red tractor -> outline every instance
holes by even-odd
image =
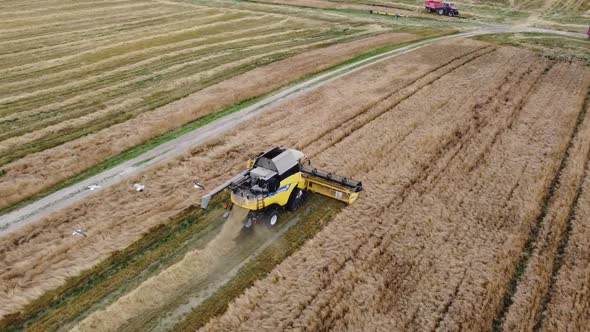
[[[590,39],[590,25],[587,31],[588,38]]]
[[[440,15],[455,16],[459,16],[459,11],[454,7],[452,3],[445,2],[432,0],[425,0],[424,4],[426,12],[433,13],[437,13]]]

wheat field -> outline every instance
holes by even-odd
[[[551,61],[528,51],[469,40],[441,42],[367,68],[279,104],[263,116],[252,119],[227,134],[202,145],[178,159],[152,169],[137,178],[107,190],[6,237],[0,247],[0,257],[6,267],[0,276],[0,314],[8,315],[138,239],[148,228],[165,223],[200,199],[190,184],[196,176],[212,188],[241,170],[247,158],[272,145],[292,146],[305,152],[316,167],[362,181],[366,190],[354,205],[344,208],[320,233],[232,302],[227,311],[202,328],[206,331],[237,330],[487,330],[494,326],[507,330],[583,326],[588,307],[582,304],[589,293],[583,282],[586,269],[584,230],[590,128],[587,110],[590,85],[590,68],[581,64]],[[141,301],[158,295],[157,280],[191,283],[184,271],[199,271],[195,250],[182,261],[77,324],[74,328],[82,330],[98,326],[115,331],[129,323],[128,310],[145,320],[156,314],[150,301]],[[68,237],[71,227],[86,229],[91,236],[85,239]],[[138,196],[130,185],[137,180],[149,184],[149,190]]]

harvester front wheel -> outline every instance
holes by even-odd
[[[278,222],[278,211],[273,211],[269,214],[268,225],[271,227],[275,226]]]
[[[291,194],[291,195],[287,204],[287,209],[290,211],[295,211],[300,206],[303,201],[304,197],[304,191],[298,188],[295,188]]]
[[[443,9],[439,9],[438,12],[439,15],[444,15],[444,10]]]

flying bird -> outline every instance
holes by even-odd
[[[87,237],[87,235],[82,230],[78,229],[77,230],[73,230],[75,231],[71,234],[74,236],[74,235],[78,235],[82,236]]]
[[[133,185],[136,191],[140,192],[144,191],[145,187],[146,186],[138,183],[136,183]]]
[[[193,180],[194,188],[203,190],[206,188],[196,180],[194,182]]]

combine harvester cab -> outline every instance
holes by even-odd
[[[307,192],[316,193],[350,204],[357,200],[362,189],[362,184],[313,169],[305,168],[304,164],[309,162],[304,154],[298,150],[276,147],[263,153],[248,161],[246,170],[202,197],[201,208],[206,209],[212,197],[227,189],[231,191],[231,203],[250,211],[244,222],[244,227],[249,227],[258,222],[264,222],[271,226],[277,225],[280,212],[284,209],[295,211],[301,204]]]
[[[453,17],[454,16],[459,16],[459,11],[454,7],[452,3],[432,0],[425,0],[424,4],[425,10],[429,13],[437,13],[440,15],[445,15]]]

